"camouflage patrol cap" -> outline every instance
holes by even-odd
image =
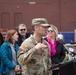
[[[32,26],[39,25],[49,27],[50,26],[47,21],[47,19],[43,18],[34,18],[36,19],[32,19]]]

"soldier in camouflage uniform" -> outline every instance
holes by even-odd
[[[22,67],[23,75],[52,75],[52,72],[50,71],[47,70],[49,69],[51,65],[50,52],[49,53],[50,49],[50,48],[47,42],[43,39],[41,38],[47,34],[47,30],[49,26],[49,24],[48,24],[46,19],[44,18],[36,18],[32,20],[32,24],[34,32],[34,34],[29,37],[29,38],[24,41],[20,47],[20,49],[18,53],[18,61],[21,63]]]

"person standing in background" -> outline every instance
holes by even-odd
[[[49,69],[51,65],[50,52],[49,53],[50,49],[49,44],[48,45],[47,41],[45,41],[42,37],[46,35],[47,34],[47,30],[49,26],[49,25],[46,19],[44,18],[36,18],[32,20],[32,24],[33,30],[34,31],[33,35],[32,35],[21,44],[20,49],[18,53],[18,60],[20,64],[21,62],[22,67],[23,75],[52,75],[52,72],[50,71],[47,70]]]
[[[25,24],[20,24],[18,27],[18,36],[19,34],[18,41],[16,43],[20,46],[24,40],[30,36],[30,33],[27,33],[27,28]]]
[[[50,25],[50,26],[47,31],[47,34],[46,39],[50,46],[51,50],[50,55],[51,53],[51,58],[53,66],[55,64],[61,63],[59,62],[62,62],[65,57],[65,52],[63,44],[58,41],[58,30],[56,26],[54,25]],[[58,71],[60,70],[57,69],[55,70],[53,70],[53,74],[51,75],[58,75]]]
[[[15,74],[17,71],[21,70],[21,67],[17,60],[17,53],[19,49],[19,46],[14,42],[18,40],[18,34],[16,30],[8,30],[7,34],[5,38],[5,42],[1,45],[0,52],[2,62],[1,65],[1,71],[2,75],[15,75]]]
[[[0,32],[0,48],[3,43],[4,41],[2,34]],[[0,56],[0,75],[1,75],[1,54]]]
[[[0,47],[2,45],[4,41],[3,36],[0,32]]]

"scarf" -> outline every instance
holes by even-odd
[[[50,53],[52,57],[53,56],[56,54],[56,40],[54,40],[54,44],[52,44],[52,42],[50,38],[47,38],[48,43],[49,43],[51,51],[50,49]]]

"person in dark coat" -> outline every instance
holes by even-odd
[[[18,40],[16,43],[20,46],[24,40],[30,36],[30,33],[27,33],[27,28],[25,24],[20,24],[18,27],[18,37],[19,35]]]
[[[46,39],[50,46],[51,50],[50,52],[51,56],[52,64],[55,65],[53,64],[58,64],[62,62],[64,60],[65,56],[65,49],[62,43],[59,42],[58,37],[58,30],[56,26],[52,25],[50,25],[50,27],[48,29]],[[59,69],[56,69],[55,71],[54,69],[52,75],[58,75]]]
[[[4,40],[2,34],[0,32],[0,46],[3,44]],[[1,75],[1,54],[0,56],[0,75]]]
[[[0,32],[0,47],[2,45],[4,41],[3,36]]]

